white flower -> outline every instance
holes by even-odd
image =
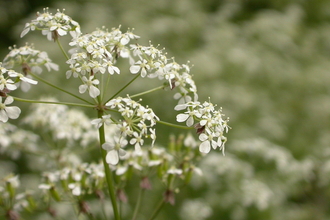
[[[126,151],[122,149],[122,148],[126,146],[128,142],[127,141],[126,139],[120,138],[118,136],[114,136],[111,140],[110,142],[107,142],[102,145],[102,148],[107,151],[106,160],[107,163],[113,165],[119,164],[118,163],[120,158],[126,155]]]
[[[130,140],[130,144],[135,146],[135,150],[137,153],[141,153],[142,150],[141,149],[142,144],[143,146],[144,140],[137,132],[133,132],[133,136],[135,137]]]
[[[98,130],[103,124],[110,125],[112,121],[111,122],[111,118],[110,120],[111,116],[110,114],[108,115],[103,115],[102,118],[98,118],[91,121],[91,124],[95,125],[95,126]]]
[[[109,60],[104,59],[105,63],[105,67],[106,65],[107,67],[108,72],[112,75],[115,73],[120,74],[120,69],[118,67],[114,66],[112,62]]]
[[[8,107],[7,105],[11,104],[14,100],[11,96],[7,97],[3,103],[2,102],[2,97],[0,97],[0,121],[5,122],[9,121],[8,120],[8,118],[13,119],[17,119],[19,116],[21,112],[20,108],[16,107],[17,106],[12,106]]]
[[[67,186],[72,190],[72,194],[75,196],[80,196],[81,194],[81,188],[79,183],[71,183]]]
[[[183,169],[178,169],[174,167],[172,167],[168,170],[167,171],[168,174],[172,174],[181,175],[183,171],[181,170]]]
[[[209,153],[210,149],[212,144],[212,148],[215,149],[217,148],[218,144],[217,142],[213,140],[213,135],[207,135],[204,133],[203,133],[199,135],[199,140],[202,141],[202,142],[199,147],[200,152],[205,153]]]
[[[89,91],[89,95],[93,98],[95,98],[100,95],[100,90],[95,86],[93,85],[97,85],[99,84],[99,80],[98,79],[94,79],[94,76],[90,76],[88,80],[84,75],[82,78],[85,84],[79,86],[79,92],[82,93],[86,92],[87,88]]]
[[[142,63],[140,60],[135,63],[135,65],[132,65],[130,68],[130,72],[133,74],[135,74],[141,71],[141,77],[145,77],[147,74],[147,72],[150,68],[149,64],[148,66],[148,61],[144,59],[143,58]]]
[[[30,78],[26,77],[22,74],[12,71],[9,71],[8,74],[11,77],[18,77],[21,81],[31,84],[36,85],[38,82]]]
[[[15,86],[13,80],[9,79],[5,79],[3,75],[0,75],[0,90],[4,90],[5,88],[12,91],[13,90],[15,90],[17,88],[16,85]]]

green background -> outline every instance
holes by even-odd
[[[0,4],[0,53],[2,57],[6,55],[8,46],[16,45],[22,46],[27,42],[34,42],[36,49],[48,51],[49,56],[56,64],[64,61],[56,45],[48,41],[38,32],[31,32],[21,40],[19,36],[25,23],[35,18],[35,13],[48,6],[54,14],[56,9],[66,9],[66,14],[80,23],[83,33],[87,33],[99,27],[104,26],[110,29],[121,25],[123,31],[127,28],[135,28],[134,33],[142,37],[138,42],[143,45],[147,45],[150,39],[154,45],[160,44],[160,48],[165,47],[169,57],[174,56],[177,63],[184,63],[188,60],[194,65],[191,72],[197,85],[200,101],[207,101],[210,96],[212,102],[223,107],[223,112],[230,117],[230,125],[233,129],[229,132],[225,158],[219,152],[209,155],[202,163],[204,176],[195,178],[193,184],[178,195],[175,207],[167,206],[157,219],[185,219],[183,210],[189,199],[199,201],[212,209],[212,215],[206,219],[293,219],[301,220],[316,219],[321,220],[330,218],[329,208],[330,156],[330,96],[330,2],[326,0],[201,0],[154,0],[44,1],[2,0]],[[158,93],[144,97],[144,101],[164,120],[175,122],[174,102],[171,95]],[[77,91],[77,84],[71,80],[65,80],[65,67],[61,66],[59,73],[49,73],[47,79],[59,85],[64,85],[71,91]],[[140,92],[154,81],[140,80],[129,92]],[[20,94],[24,97],[40,97],[40,90],[46,91],[47,87],[40,84],[28,94]],[[166,144],[168,134],[178,131],[164,129],[159,131],[157,137],[161,143]],[[50,95],[60,96],[54,91],[48,89]]]

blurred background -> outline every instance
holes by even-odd
[[[21,40],[19,36],[26,23],[35,18],[35,13],[48,6],[53,13],[58,9],[66,8],[66,13],[80,23],[83,34],[104,26],[108,28],[122,26],[123,32],[128,28],[135,28],[134,33],[140,36],[139,44],[148,45],[149,40],[155,45],[160,44],[160,48],[165,47],[169,57],[174,56],[177,63],[185,63],[189,60],[194,65],[191,72],[197,85],[200,101],[206,101],[210,97],[212,102],[223,108],[223,112],[230,118],[230,125],[233,129],[227,134],[226,157],[219,152],[208,155],[201,164],[204,175],[193,180],[192,186],[185,189],[178,196],[175,206],[168,205],[157,219],[208,220],[228,219],[239,220],[243,219],[260,220],[270,219],[317,220],[330,219],[330,88],[330,1],[326,0],[117,0],[95,0],[91,1],[67,0],[0,0],[0,54],[3,58],[8,52],[8,47],[13,45],[22,46],[27,42],[34,43],[37,50],[47,50],[50,59],[59,64],[65,61],[56,45],[49,42],[38,32],[31,32]],[[162,92],[142,98],[164,119],[175,123],[175,114],[173,110],[175,103],[170,95],[164,96]],[[72,91],[77,91],[77,84],[68,80],[64,81],[66,69],[62,66],[59,73],[51,73],[47,79],[61,85],[65,85]],[[168,135],[176,131],[164,128],[157,136],[160,142],[166,143]],[[40,84],[29,93],[38,98],[42,89],[47,88]],[[137,92],[150,83],[142,81],[130,89]],[[49,95],[61,97],[50,90]]]

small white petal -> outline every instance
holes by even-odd
[[[12,98],[14,97],[8,96],[4,102],[5,105],[9,105],[9,104],[13,103],[14,99]]]
[[[38,84],[38,82],[32,79],[25,77],[23,78],[21,78],[21,80],[34,85]]]
[[[6,84],[6,87],[10,90],[12,91],[17,89],[17,86],[13,84]]]
[[[194,121],[193,117],[191,115],[186,122],[186,124],[189,128],[190,127],[193,125]]]
[[[199,135],[199,139],[200,141],[204,141],[208,139],[208,136],[205,134],[203,133]]]
[[[200,152],[205,153],[209,153],[210,149],[211,149],[210,142],[209,141],[205,141],[201,143],[199,147]]]
[[[107,151],[110,151],[114,149],[114,148],[111,144],[107,143],[104,143],[102,146],[103,149]]]
[[[177,111],[182,110],[187,108],[187,105],[185,104],[181,104],[174,107],[176,108],[173,108]]]
[[[139,66],[134,65],[130,67],[130,71],[133,75],[134,74],[138,73],[141,67]]]
[[[87,85],[80,85],[79,88],[79,93],[83,93],[86,92],[87,88]]]
[[[30,30],[29,28],[25,29],[24,29],[21,34],[20,36],[21,38],[25,36]]]
[[[89,95],[93,98],[95,98],[100,95],[100,91],[97,87],[93,86],[91,86],[89,91]]]
[[[61,29],[57,29],[57,33],[61,36],[63,36],[67,34],[67,32]]]
[[[8,117],[6,112],[2,109],[1,111],[0,109],[0,121],[4,122],[4,123],[8,121]]]
[[[119,149],[119,155],[120,157],[124,157],[126,155],[126,151],[122,150],[124,149]]]
[[[114,150],[110,151],[109,151],[106,156],[106,161],[108,164],[115,165],[119,162],[119,159],[118,152]]]
[[[5,110],[6,111],[9,118],[13,119],[17,119],[19,116],[21,112],[20,108],[19,108],[15,106],[10,106],[12,107],[6,107]]]
[[[177,123],[178,122],[183,122],[187,120],[189,116],[188,114],[180,114],[176,116]]]

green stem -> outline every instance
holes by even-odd
[[[58,38],[57,37],[56,41],[62,52],[66,58],[68,61],[69,59],[69,57],[63,48]]]
[[[167,122],[161,121],[157,121],[157,123],[173,127],[183,129],[194,129],[194,127],[181,126],[181,125],[174,124]]]
[[[115,193],[115,189],[113,181],[113,174],[109,167],[109,166],[106,161],[106,157],[107,153],[106,151],[102,149],[102,146],[105,142],[105,134],[104,125],[102,125],[99,129],[100,148],[102,157],[103,164],[107,182],[108,188],[109,193],[112,204],[115,220],[120,220],[120,217],[117,202]],[[98,110],[98,118],[102,118],[103,114],[103,110]]]
[[[149,90],[148,90],[144,92],[143,92],[133,95],[129,96],[132,98],[144,95],[158,90],[166,88],[164,86],[160,86]]]
[[[165,203],[165,201],[162,197],[162,199],[157,206],[152,215],[149,219],[150,220],[156,219],[155,218],[158,214],[159,212],[162,208]]]
[[[138,199],[136,203],[133,215],[132,220],[136,220],[138,212],[140,208],[141,203],[143,195],[145,191],[145,189],[141,188],[139,192]]]
[[[110,98],[104,103],[106,103],[115,97],[126,88],[137,79],[140,75],[141,74],[138,74],[130,81],[117,92]]]
[[[63,102],[49,101],[34,100],[26,99],[15,97],[11,96],[15,99],[13,100],[24,102],[31,103],[35,103],[52,104],[65,105],[69,106],[73,106],[84,107],[93,108],[97,107],[95,105],[91,105],[76,103]]]
[[[74,94],[59,87],[47,81],[36,75],[31,72],[29,72],[29,74],[38,80],[54,88],[74,97],[89,104],[94,104]]]

